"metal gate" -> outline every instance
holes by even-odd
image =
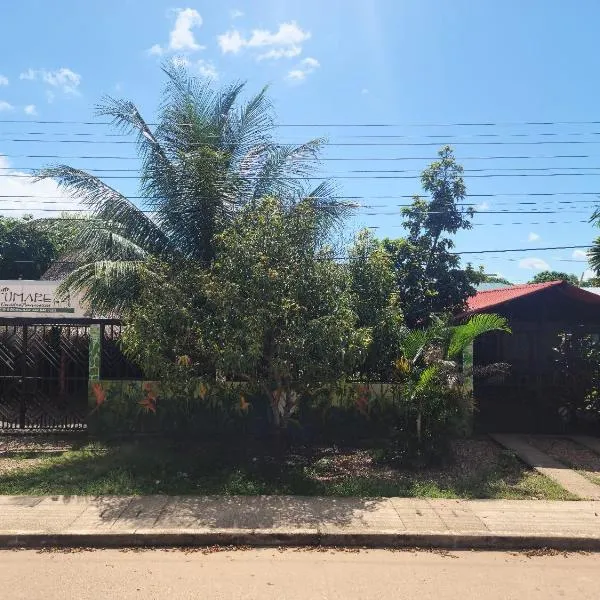
[[[0,428],[40,429],[53,428],[73,429],[84,427],[87,404],[89,364],[89,327],[84,325],[44,324],[24,324],[12,325],[0,324]]]

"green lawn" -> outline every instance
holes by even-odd
[[[393,467],[378,459],[378,452],[370,450],[342,450],[323,448],[314,451],[300,450],[275,459],[262,449],[249,447],[236,448],[213,445],[192,445],[159,440],[113,443],[81,442],[78,447],[52,454],[35,451],[0,455],[0,494],[78,494],[89,495],[112,494],[212,494],[235,495],[276,494],[339,496],[394,496],[444,498],[575,499],[570,494],[548,479],[533,471],[488,439],[458,441],[444,467],[412,469]]]

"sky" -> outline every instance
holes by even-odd
[[[474,228],[456,235],[456,250],[467,260],[514,282],[525,282],[545,268],[583,274],[588,268],[585,249],[600,233],[589,221],[600,194],[599,54],[594,44],[600,13],[598,0],[580,0],[570,4],[557,0],[451,0],[226,0],[222,1],[106,0],[95,2],[71,0],[4,2],[0,14],[0,214],[15,216],[23,212],[47,215],[74,204],[50,181],[36,183],[24,175],[34,169],[57,161],[88,169],[103,169],[111,184],[128,195],[136,195],[135,171],[117,171],[136,167],[135,146],[122,143],[107,126],[81,124],[103,121],[94,116],[94,106],[105,95],[133,100],[150,122],[156,114],[164,78],[159,66],[168,60],[184,61],[192,74],[213,79],[216,85],[244,79],[249,94],[268,84],[279,124],[278,135],[282,142],[299,142],[320,136],[327,139],[318,176],[336,178],[339,195],[361,204],[347,227],[348,236],[359,227],[371,227],[378,237],[402,236],[401,204],[420,191],[419,173],[436,157],[437,148],[448,143],[464,168],[469,203],[475,204]],[[475,254],[471,251],[520,249],[516,252]],[[581,246],[545,251],[543,247]]]

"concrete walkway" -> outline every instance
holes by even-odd
[[[516,454],[521,460],[557,483],[566,490],[580,498],[590,500],[600,500],[600,486],[595,484],[564,464],[552,458],[526,441],[523,436],[512,434],[494,434],[490,437]]]
[[[260,545],[322,545],[391,547],[406,546],[457,548],[528,548],[551,547],[562,549],[600,550],[600,502],[462,500],[437,500],[394,498],[367,500],[355,498],[320,498],[275,496],[263,497],[176,497],[158,496],[136,497],[95,497],[60,496],[48,497],[0,496],[0,547],[39,546],[45,545],[111,547],[233,544]]]

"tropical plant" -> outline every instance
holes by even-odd
[[[139,296],[142,275],[153,276],[152,264],[194,261],[207,266],[215,257],[215,236],[227,227],[241,208],[271,194],[291,204],[308,197],[325,218],[337,219],[346,208],[334,200],[332,185],[326,180],[310,190],[305,178],[314,171],[321,140],[316,139],[300,145],[280,144],[273,139],[274,122],[272,108],[264,89],[245,103],[239,102],[245,84],[235,83],[218,90],[211,88],[211,82],[189,76],[183,67],[166,65],[167,82],[156,126],[147,122],[133,102],[106,97],[97,108],[97,115],[111,119],[114,126],[123,133],[135,135],[141,163],[139,193],[143,202],[135,202],[92,173],[66,165],[55,166],[38,172],[38,178],[54,178],[68,193],[77,198],[90,210],[91,218],[81,221],[81,230],[76,240],[78,266],[66,279],[64,287],[80,290],[95,309],[105,312],[126,311]]]
[[[414,412],[417,440],[420,447],[423,442],[424,430],[428,429],[428,436],[433,437],[434,429],[442,429],[450,417],[461,411],[460,401],[465,402],[464,382],[466,377],[472,376],[472,371],[461,369],[460,357],[464,351],[477,337],[492,331],[501,331],[510,332],[506,318],[493,314],[480,314],[470,317],[464,324],[452,325],[443,319],[437,317],[430,326],[424,329],[406,330],[400,342],[401,355],[396,362],[397,377],[404,386],[404,398]],[[464,423],[468,411],[463,409],[458,419]]]
[[[398,297],[394,264],[391,256],[369,230],[365,229],[358,233],[348,253],[348,268],[351,279],[351,287],[353,294],[353,308],[357,315],[359,326],[367,328],[371,331],[371,343],[358,368],[358,374],[363,378],[382,381],[388,381],[393,371],[393,364],[396,357],[404,320]]]
[[[600,419],[600,342],[597,337],[590,334],[574,333],[561,333],[558,337],[558,343],[554,350],[554,387],[552,396],[556,407],[563,420],[574,422],[578,420],[598,423]]]
[[[596,273],[596,275],[600,276],[600,236],[594,242],[592,247],[588,253],[589,262],[591,267]],[[591,221],[596,223],[597,226],[600,227],[600,208],[598,208],[591,217]]]
[[[215,237],[215,259],[209,269],[200,269],[189,262],[176,267],[169,265],[155,268],[161,281],[151,278],[130,316],[124,339],[125,350],[155,377],[186,380],[195,377],[206,377],[215,385],[221,380],[245,381],[252,392],[261,395],[270,404],[272,422],[277,430],[284,428],[295,414],[302,395],[354,371],[370,340],[368,330],[357,326],[357,318],[353,308],[350,282],[347,270],[333,259],[333,250],[327,244],[327,227],[319,210],[308,200],[290,206],[284,201],[271,197],[260,200],[241,209],[231,224]]]
[[[403,209],[404,227],[408,232],[407,237],[395,240],[385,239],[382,243],[384,248],[391,257],[396,271],[397,293],[408,327],[422,327],[428,325],[432,314],[457,311],[464,307],[467,298],[476,292],[474,285],[483,281],[483,274],[469,265],[463,269],[460,264],[460,257],[451,251],[455,244],[450,236],[461,230],[471,228],[470,220],[474,212],[472,208],[463,208],[466,194],[466,189],[462,175],[464,169],[457,163],[450,146],[444,146],[438,153],[439,159],[422,172],[421,182],[424,190],[430,194],[429,200],[416,196],[410,207]]]

